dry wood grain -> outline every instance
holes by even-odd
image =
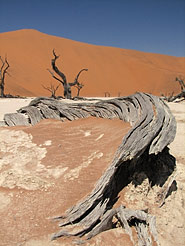
[[[24,124],[23,116],[20,117],[20,113],[26,114],[29,122],[33,125],[45,118],[54,118],[62,120],[74,120],[91,116],[111,119],[116,118],[130,122],[132,128],[124,137],[122,142],[115,154],[114,159],[100,179],[96,183],[95,187],[90,194],[71,208],[66,211],[65,214],[56,218],[61,220],[60,227],[66,226],[69,230],[62,230],[55,234],[52,239],[64,236],[82,236],[87,235],[87,240],[103,231],[114,227],[113,221],[113,217],[117,217],[123,227],[130,236],[133,242],[133,239],[130,228],[133,221],[138,235],[138,245],[153,245],[154,242],[159,245],[155,224],[155,217],[143,211],[132,211],[121,206],[116,209],[113,206],[118,198],[118,193],[130,182],[132,182],[134,172],[138,170],[146,172],[152,184],[164,184],[167,179],[175,169],[174,161],[170,161],[170,156],[167,147],[174,139],[176,132],[176,122],[167,105],[159,98],[150,94],[138,93],[131,96],[107,100],[100,100],[97,102],[67,103],[49,98],[38,98],[32,101],[29,106],[20,109],[18,114],[19,120],[14,120],[16,114],[9,115],[5,115],[5,121],[7,125],[15,124],[20,121]],[[167,171],[163,172],[162,166],[165,166]]]

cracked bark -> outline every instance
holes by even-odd
[[[122,120],[130,122],[132,128],[124,137],[122,142],[115,154],[114,158],[105,172],[95,185],[95,187],[89,195],[70,208],[62,215],[55,218],[60,221],[59,226],[63,228],[52,237],[53,240],[60,237],[69,236],[81,237],[86,240],[90,239],[103,231],[113,229],[115,226],[113,218],[116,218],[124,229],[129,235],[134,244],[151,246],[159,243],[157,237],[157,232],[155,222],[155,216],[149,214],[145,211],[137,210],[132,210],[123,206],[115,208],[116,203],[119,198],[119,192],[130,183],[134,181],[134,174],[144,172],[148,179],[151,186],[157,185],[161,187],[161,191],[164,195],[161,202],[164,203],[169,187],[174,179],[175,162],[175,158],[169,154],[168,146],[174,139],[176,132],[176,122],[167,105],[159,98],[149,94],[137,93],[127,97],[117,98],[105,101],[101,100],[95,103],[87,103],[89,102],[67,104],[50,98],[38,98],[32,101],[29,106],[19,110],[19,114],[26,113],[32,125],[44,118],[49,118],[58,117],[62,120],[73,120],[90,116],[106,118],[118,118]],[[131,227],[134,228],[138,235],[137,242],[134,242]]]

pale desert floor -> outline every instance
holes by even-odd
[[[34,99],[34,98],[29,97],[31,98],[20,99],[16,98],[10,98],[12,99],[6,98],[0,99],[0,121],[2,121],[4,116],[4,114],[13,113],[17,112],[15,111],[22,107],[27,106],[30,102],[30,101]]]
[[[71,241],[64,239],[51,242],[50,239],[52,233],[58,231],[57,223],[50,222],[49,217],[60,214],[75,203],[82,197],[91,191],[95,182],[102,174],[106,167],[103,163],[102,156],[106,162],[111,159],[124,134],[119,137],[119,130],[122,129],[124,123],[125,134],[129,129],[129,124],[115,120],[111,121],[98,119],[98,127],[95,119],[91,119],[86,121],[81,120],[68,124],[53,120],[45,120],[32,127],[0,127],[0,138],[1,142],[0,149],[0,214],[1,218],[0,223],[0,246],[43,246],[57,246],[62,245],[67,246],[71,245]],[[159,240],[162,246],[185,246],[185,188],[185,102],[179,103],[168,103],[177,121],[177,133],[174,142],[169,146],[171,154],[176,158],[177,170],[177,190],[172,193],[167,199],[163,207],[156,211],[151,204],[150,212],[156,215]],[[102,233],[91,240],[85,245],[106,246],[132,245],[127,236],[120,227],[116,229]],[[32,98],[25,99],[0,99],[0,122],[3,118],[4,113],[10,113],[14,112],[21,107],[28,105]],[[83,146],[87,146],[92,139],[96,142],[87,152]],[[68,142],[68,135],[75,138],[77,142]],[[84,157],[80,161],[81,165],[79,167],[77,159],[79,154]],[[64,156],[62,151],[69,152],[70,160]],[[91,170],[90,174],[88,167],[92,162],[95,170]],[[129,203],[131,195],[129,194],[124,202]],[[106,140],[106,146],[102,146],[101,141]],[[137,194],[133,190],[133,195],[137,195],[141,191],[137,189]],[[114,137],[108,142],[110,134]],[[108,154],[105,149],[111,149]],[[52,123],[52,128],[48,131],[51,125]],[[66,164],[61,165],[61,161]],[[81,153],[78,152],[80,147]],[[94,150],[92,154],[90,150]]]

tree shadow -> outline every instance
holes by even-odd
[[[124,189],[128,184],[132,183],[136,187],[142,184],[145,179],[148,178],[149,183],[151,187],[156,186],[162,187],[175,170],[176,168],[176,158],[169,153],[169,148],[165,147],[163,151],[156,155],[155,154],[149,155],[148,152],[148,148],[142,155],[138,160],[130,160],[125,163],[119,167],[110,186],[113,187],[111,194],[111,198],[109,204],[110,208],[116,203],[119,198],[120,191]],[[168,190],[166,197],[168,197],[172,192],[177,190],[177,186],[176,181],[173,181],[171,185]],[[108,190],[105,194],[105,198],[108,197],[110,198],[110,194]]]

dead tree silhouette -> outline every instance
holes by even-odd
[[[4,61],[0,55],[0,58],[2,65],[0,69],[0,97],[6,97],[5,92],[4,94],[5,84],[5,76],[8,72],[6,71],[8,70],[10,66],[8,62],[6,57],[5,57]]]
[[[180,99],[184,100],[185,98],[185,88],[184,79],[182,78],[176,77],[176,80],[174,81],[178,81],[181,89],[181,92],[175,95],[174,96],[174,92],[170,93],[172,94],[168,96],[166,96],[163,94],[162,93],[162,98],[167,101],[170,102],[172,102],[176,100],[176,99]]]
[[[54,99],[58,98],[56,96],[56,92],[60,86],[60,84],[55,87],[51,82],[50,87],[45,87],[43,84],[42,86],[44,89],[49,91],[50,93],[51,91],[51,98],[56,98]]]
[[[88,69],[81,69],[74,80],[74,82],[67,82],[67,79],[64,73],[60,71],[56,65],[56,61],[59,57],[59,55],[57,56],[54,49],[53,50],[53,54],[54,58],[50,60],[52,61],[51,62],[52,68],[54,71],[60,78],[56,77],[52,71],[48,69],[48,70],[54,79],[58,80],[61,84],[62,83],[64,90],[64,97],[68,99],[71,99],[72,96],[71,91],[71,87],[74,86],[75,86],[80,89],[78,92],[80,91],[83,86],[81,87],[82,83],[81,85],[78,80],[79,79],[79,75],[84,71],[88,71]]]

